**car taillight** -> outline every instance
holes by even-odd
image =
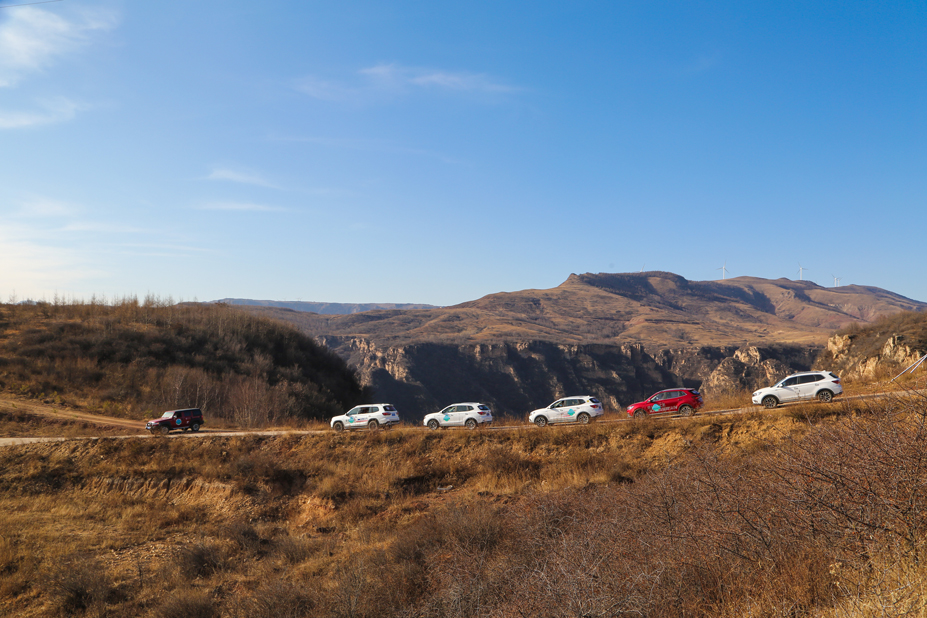
[[[481,410],[477,412],[479,413],[477,414],[481,415],[485,415],[486,413],[486,412]]]
[[[599,407],[599,405],[595,404],[591,404],[591,407],[594,409],[598,409]]]
[[[840,380],[838,379],[834,380],[831,381],[835,384],[840,384]]]
[[[386,416],[390,416],[391,414],[391,412],[387,412],[385,411],[381,413],[383,414],[381,415]]]

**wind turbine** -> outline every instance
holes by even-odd
[[[806,270],[811,270],[809,269],[804,267],[803,268],[799,262],[799,279],[800,281],[803,280],[803,271]]]
[[[715,269],[717,270],[721,270],[722,272],[722,280],[726,279],[726,273],[728,272],[726,268],[726,259],[722,267]]]
[[[834,275],[832,275],[834,279],[834,287],[839,287],[840,285],[841,278],[837,277]]]

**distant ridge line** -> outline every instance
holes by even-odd
[[[410,303],[342,303],[262,300],[233,298],[226,298],[209,302],[225,304],[281,308],[304,312],[308,312],[326,315],[346,315],[377,310],[399,310],[432,309],[441,308],[434,305]]]

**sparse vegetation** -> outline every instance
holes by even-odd
[[[360,402],[366,396],[353,372],[341,359],[289,325],[249,315],[224,306],[206,305],[177,306],[151,297],[141,303],[132,297],[110,304],[94,302],[42,302],[32,305],[0,305],[0,388],[8,393],[109,415],[140,419],[169,408],[201,407],[212,422],[223,421],[243,426],[258,426],[329,417]]]
[[[924,615],[925,573],[922,566],[927,528],[927,425],[922,397],[902,396],[873,405],[848,402],[670,422],[652,420],[549,430],[526,427],[504,432],[402,430],[344,435],[215,438],[192,440],[123,439],[26,445],[0,450],[0,614],[100,616],[588,616],[871,616]]]

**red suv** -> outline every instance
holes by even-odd
[[[649,414],[677,412],[683,416],[692,416],[703,404],[703,399],[697,390],[689,388],[675,388],[659,391],[643,402],[635,403],[627,407],[628,415],[635,418],[641,418]]]
[[[171,429],[191,430],[195,432],[205,423],[200,409],[193,408],[191,409],[186,409],[167,411],[163,413],[161,417],[148,421],[145,428],[151,433],[160,433],[166,435]]]

